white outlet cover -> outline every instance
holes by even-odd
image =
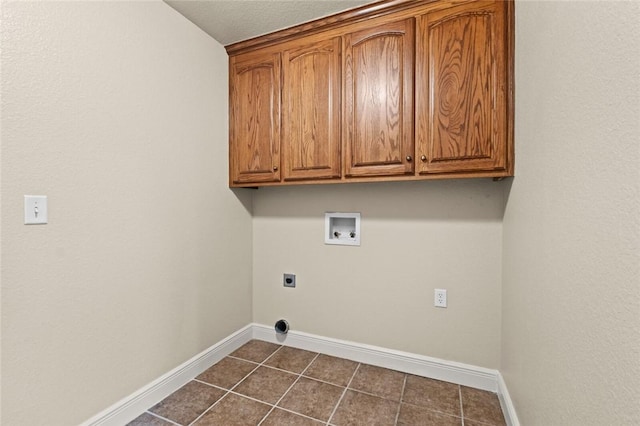
[[[435,289],[434,294],[434,305],[435,307],[439,307],[446,308],[447,306],[447,290],[445,289]]]

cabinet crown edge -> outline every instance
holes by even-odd
[[[228,55],[232,56],[272,45],[281,43],[290,39],[325,31],[342,26],[367,20],[408,9],[416,9],[422,7],[428,7],[436,4],[452,6],[459,4],[473,3],[479,0],[382,0],[333,14],[252,38],[232,43],[225,46]],[[512,3],[516,0],[502,0]]]

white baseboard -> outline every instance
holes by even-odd
[[[299,332],[290,331],[285,335],[275,333],[274,327],[253,323],[253,338],[338,357],[349,359],[359,362],[392,369],[403,372],[494,392],[498,391],[498,371],[481,367],[414,354],[358,343],[346,341]]]
[[[205,350],[174,369],[98,414],[81,424],[81,426],[123,426],[163,399],[180,388],[208,368],[238,348],[252,339],[252,325],[248,325]]]
[[[521,426],[519,421],[512,401],[505,381],[502,375],[498,371],[498,395],[505,419],[508,426]]]
[[[335,339],[301,332],[290,331],[285,335],[277,334],[272,326],[253,323],[248,325],[224,339],[147,385],[81,424],[80,426],[121,426],[134,419],[151,407],[187,383],[212,365],[252,339],[256,339],[321,353],[417,375],[498,393],[502,409],[508,426],[520,426],[505,383],[500,373],[496,370],[363,344]]]

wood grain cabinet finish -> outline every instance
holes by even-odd
[[[246,187],[299,184],[420,180],[429,179],[514,176],[513,105],[514,0],[385,0],[253,39],[226,46],[230,59],[230,186]]]
[[[288,181],[307,179],[328,179],[340,177],[340,116],[340,59],[341,41],[338,36],[328,40],[311,41],[301,46],[285,50],[283,54],[283,82],[282,140],[283,180]]]
[[[344,137],[346,146],[345,173],[346,177],[361,176],[378,176],[412,174],[414,170],[413,115],[414,24],[414,19],[410,18],[405,20],[389,23],[345,35],[345,132]]]
[[[417,120],[416,137],[418,145],[419,173],[454,173],[480,171],[507,170],[507,117],[505,3],[485,2],[477,4],[464,5],[431,13],[418,17],[417,62]]]
[[[230,184],[273,182],[280,182],[280,103],[281,83],[279,54],[252,54],[230,58]]]

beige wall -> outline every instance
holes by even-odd
[[[81,422],[253,320],[267,325],[286,317],[296,330],[500,369],[504,375],[523,425],[632,424],[640,415],[640,213],[640,110],[639,3],[517,2],[517,176],[512,183],[486,180],[273,188],[232,192],[227,189],[227,111],[226,56],[223,48],[161,2],[2,2],[1,252],[2,424],[67,425]],[[325,246],[323,242],[324,211],[362,212],[362,247]],[[22,197],[28,193],[49,195],[50,219],[46,226],[23,226]],[[449,309],[432,307],[434,287],[449,289]],[[297,273],[298,289],[282,288],[282,272]]]
[[[280,318],[286,318],[294,330],[494,368],[499,367],[500,325],[501,224],[503,210],[503,182],[496,183],[488,180],[340,185],[259,189],[254,196],[253,242],[254,258],[254,321],[270,325]],[[362,217],[361,247],[324,245],[324,211],[360,212]],[[433,288],[447,288],[450,306],[446,309],[433,307]],[[297,289],[282,287],[283,272],[297,273]]]
[[[2,420],[2,425],[75,425],[148,383],[251,321],[251,227],[250,196],[242,192],[239,198],[227,188],[227,57],[222,47],[162,2],[2,2]],[[43,194],[49,196],[49,225],[23,226],[23,194]]]
[[[640,234],[640,2],[518,2],[516,9],[516,112],[517,174],[510,192],[504,222],[502,371],[523,425],[632,425],[640,419]]]

